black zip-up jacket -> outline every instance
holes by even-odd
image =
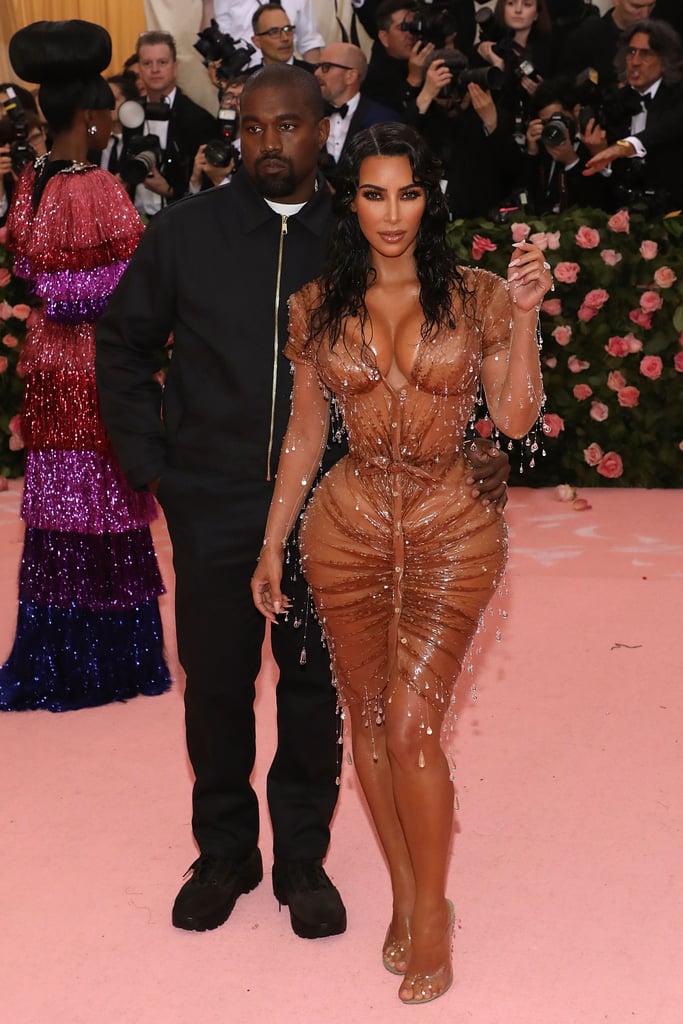
[[[285,219],[272,211],[242,169],[228,185],[186,199],[163,212],[151,223],[96,328],[96,369],[102,414],[114,447],[131,485],[138,489],[161,477],[166,467],[233,482],[273,479],[290,410],[291,378],[289,363],[281,354],[287,339],[288,297],[322,272],[331,214],[330,197],[323,186],[297,215]],[[164,392],[153,376],[163,363],[163,350],[172,332],[172,355]]]

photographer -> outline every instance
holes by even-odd
[[[202,16],[200,26],[200,32],[209,27],[213,18],[221,31],[236,40],[249,40],[252,35],[252,19],[261,4],[260,0],[202,0]],[[304,61],[315,64],[319,59],[320,49],[326,44],[318,29],[312,0],[288,0],[287,8],[294,27],[294,45],[297,52]],[[257,55],[252,55],[251,65],[257,64],[259,60]]]
[[[555,58],[555,44],[552,32],[552,23],[545,0],[498,0],[491,17],[479,22],[483,38],[477,48],[478,55],[485,62],[500,69],[506,76],[505,93],[512,96],[521,90],[528,95],[532,95],[542,80],[552,74]]]
[[[425,82],[416,99],[407,109],[406,118],[426,139],[443,164],[445,181],[444,185],[452,217],[469,217],[486,216],[499,207],[504,195],[508,194],[519,176],[521,156],[512,139],[510,119],[499,112],[491,90],[502,80],[502,73],[494,68],[468,70],[467,58],[457,50],[445,49],[434,52],[427,68]]]
[[[209,188],[227,184],[238,165],[240,154],[239,119],[240,99],[248,74],[243,74],[219,83],[220,103],[216,128],[216,137],[199,147],[195,158],[188,188],[188,194],[196,194]]]
[[[447,41],[440,38],[431,40],[438,49],[448,42],[470,58],[476,33],[476,26],[474,0],[415,0],[414,6],[418,21],[422,22],[428,37],[434,30],[441,35],[441,25],[446,21],[448,30],[445,34],[450,37]],[[372,40],[377,39],[378,31],[376,12],[378,4],[376,0],[351,0],[353,15],[351,34],[354,39],[354,22],[356,17]],[[476,0],[481,4],[486,0]]]
[[[626,86],[620,91],[622,103],[611,111],[606,125],[608,145],[588,162],[585,173],[591,176],[608,167],[612,169],[610,184],[617,204],[643,203],[652,213],[664,213],[683,207],[683,178],[681,174],[683,159],[683,57],[680,38],[668,23],[650,19],[636,23],[622,36],[616,62],[617,71],[626,77]]]
[[[25,166],[46,153],[47,149],[46,132],[39,118],[29,93],[17,86],[5,82],[0,88],[0,163],[0,226],[4,226],[8,213],[17,178]]]
[[[592,155],[604,145],[605,133],[593,117],[586,123],[586,133],[581,136],[575,115],[576,99],[570,83],[547,81],[539,86],[533,98],[535,110],[526,132],[527,152],[524,162],[524,179],[534,213],[541,214],[561,211],[571,206],[604,208],[609,202],[609,189],[606,179],[601,176],[586,178],[583,172]]]
[[[133,190],[135,206],[142,215],[153,216],[165,205],[180,198],[186,193],[195,156],[200,145],[216,134],[215,121],[207,111],[187,97],[177,85],[176,42],[168,32],[144,32],[139,38],[136,50],[139,60],[141,81],[145,92],[144,125],[131,129],[126,126],[123,133],[125,148],[132,161],[127,160],[118,168],[124,183]],[[138,184],[140,173],[137,166],[143,162],[148,165],[145,176]]]
[[[397,120],[403,120],[406,106],[414,100],[423,84],[426,65],[429,57],[435,48],[433,43],[423,42],[417,37],[414,25],[416,7],[412,0],[382,0],[377,9],[378,36],[373,43],[367,74],[361,90],[364,95],[378,103],[393,110]]]
[[[575,76],[584,68],[591,67],[597,72],[601,88],[605,88],[617,80],[614,61],[616,56],[621,33],[637,22],[651,16],[655,5],[654,0],[615,0],[614,6],[599,18],[587,18],[567,39],[562,51],[559,66],[559,74]]]

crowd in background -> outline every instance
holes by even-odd
[[[354,0],[351,25],[342,26],[342,42],[327,42],[318,31],[312,1],[203,0],[196,47],[216,91],[215,116],[190,98],[177,84],[177,56],[174,38],[161,30],[143,33],[125,66],[108,80],[116,99],[116,115],[109,147],[91,158],[120,177],[140,213],[149,218],[180,197],[227,183],[240,161],[239,98],[246,78],[264,64],[287,63],[305,68],[318,79],[330,121],[330,137],[320,159],[321,170],[333,190],[337,165],[352,135],[372,124],[393,119],[409,123],[422,133],[443,162],[443,183],[452,217],[491,217],[503,221],[519,210],[545,215],[573,205],[611,210],[639,203],[655,216],[683,207],[683,178],[678,171],[683,150],[683,6],[675,0],[618,0],[604,13],[584,0],[500,0],[493,6],[480,0]],[[5,220],[16,176],[25,162],[45,151],[50,135],[33,94],[17,85],[0,83],[0,224]],[[357,44],[359,24],[372,42],[368,54]]]

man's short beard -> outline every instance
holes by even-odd
[[[281,199],[286,198],[291,195],[296,191],[298,184],[293,168],[289,166],[286,173],[277,177],[263,174],[258,167],[255,170],[254,183],[257,189],[262,196],[267,199]]]

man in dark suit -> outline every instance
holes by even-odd
[[[614,62],[621,33],[637,22],[651,16],[655,5],[655,0],[615,0],[614,5],[599,19],[591,17],[585,19],[575,31],[570,33],[563,48],[557,73],[564,75],[576,75],[588,67],[598,72],[599,83],[602,88],[616,81]]]
[[[177,85],[177,62],[175,41],[169,33],[151,31],[142,33],[138,40],[136,51],[139,61],[140,77],[146,96],[146,103],[162,104],[169,108],[167,117],[156,119],[148,118],[141,129],[124,129],[124,150],[133,135],[154,135],[159,138],[162,154],[160,165],[154,167],[134,192],[134,201],[138,211],[151,217],[159,212],[163,206],[185,196],[195,157],[198,147],[217,134],[216,121],[205,109],[192,101]]]
[[[588,162],[585,173],[593,174],[611,165],[613,171],[610,184],[617,204],[622,205],[639,196],[650,196],[653,207],[663,212],[683,208],[683,94],[681,41],[674,29],[666,22],[650,19],[636,23],[623,35],[617,59],[617,68],[624,71],[629,93],[623,97],[639,100],[633,113],[633,104],[623,103],[624,114],[620,117],[617,110],[606,126],[609,144]]]
[[[347,43],[336,43],[326,46],[321,53],[321,59],[315,69],[315,75],[319,83],[330,122],[330,131],[320,165],[328,181],[334,187],[335,171],[350,141],[358,132],[375,124],[399,119],[396,112],[362,95],[360,90],[367,71],[367,61],[360,47]]]

